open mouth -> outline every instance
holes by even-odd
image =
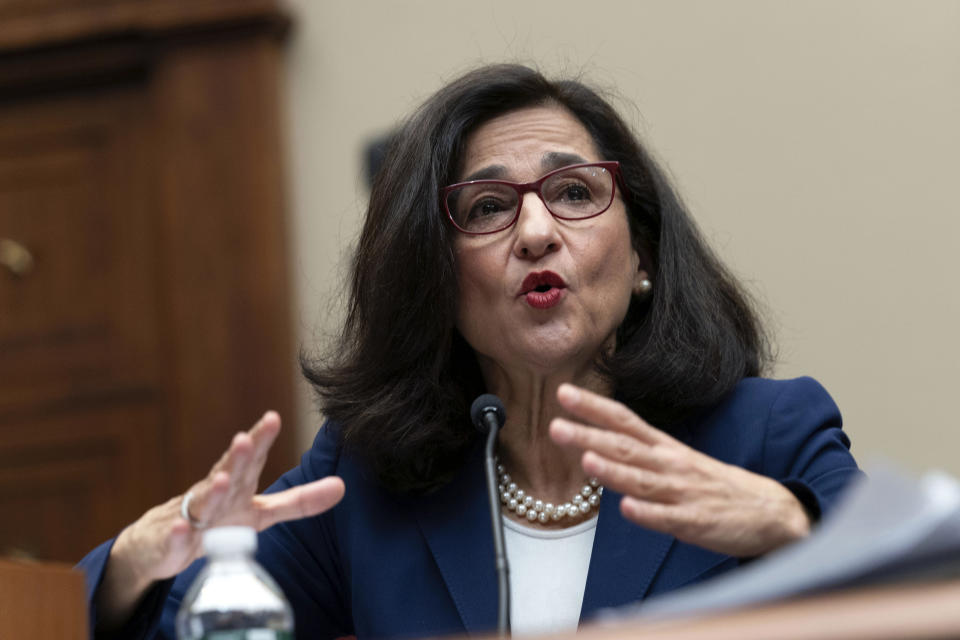
[[[563,297],[566,287],[565,281],[556,273],[548,271],[530,273],[524,280],[521,286],[520,294],[530,306],[539,309],[547,309],[559,303]]]
[[[520,294],[525,295],[532,292],[541,293],[545,293],[553,289],[561,289],[566,287],[566,284],[562,277],[551,271],[542,271],[540,272],[533,272],[527,275],[520,288]]]

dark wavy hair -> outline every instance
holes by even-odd
[[[401,492],[427,492],[451,479],[477,435],[468,417],[471,400],[486,389],[474,353],[455,327],[458,297],[453,240],[456,232],[441,209],[439,189],[455,181],[468,137],[480,124],[509,111],[540,105],[558,105],[573,114],[592,136],[602,159],[620,161],[633,246],[649,261],[653,295],[634,299],[618,332],[615,351],[597,364],[613,383],[617,397],[650,422],[664,429],[715,403],[743,377],[761,374],[770,358],[769,344],[749,297],[709,249],[664,174],[611,105],[596,92],[577,80],[550,81],[537,71],[520,65],[494,65],[476,69],[442,88],[409,118],[396,136],[373,183],[369,206],[353,260],[348,313],[334,350],[321,357],[301,356],[302,370],[318,394],[322,411],[339,425],[341,445],[363,459],[384,487]]]

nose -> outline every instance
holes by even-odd
[[[518,257],[526,259],[537,259],[549,253],[559,250],[561,242],[557,220],[549,211],[537,193],[530,192],[524,194],[519,217],[516,223],[516,237],[514,247],[514,252]]]

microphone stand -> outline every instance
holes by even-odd
[[[485,420],[489,426],[485,449],[485,471],[490,512],[491,522],[493,526],[493,536],[495,555],[495,563],[498,585],[498,606],[497,629],[499,639],[510,636],[510,627],[509,568],[505,553],[504,534],[494,458],[494,450],[499,428],[498,421],[494,418]],[[490,415],[486,414],[484,418]]]

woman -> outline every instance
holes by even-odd
[[[223,457],[191,491],[155,508],[85,559],[96,626],[103,632],[122,629],[123,637],[148,637],[159,627],[168,638],[180,597],[195,575],[201,526],[249,522],[261,530],[260,557],[295,606],[298,637],[381,637],[489,631],[496,620],[496,588],[478,437],[468,418],[469,403],[480,392],[497,393],[505,402],[507,419],[498,446],[511,575],[513,632],[573,629],[598,608],[623,604],[699,581],[803,537],[857,471],[833,401],[810,379],[777,382],[758,378],[768,360],[767,343],[745,295],[706,247],[663,175],[607,102],[578,82],[550,82],[531,69],[510,65],[481,68],[444,87],[407,121],[377,178],[354,261],[350,310],[338,350],[330,359],[304,364],[329,419],[299,467],[284,475],[264,496],[255,495],[256,481],[280,420],[270,412],[248,433],[238,434]]]

